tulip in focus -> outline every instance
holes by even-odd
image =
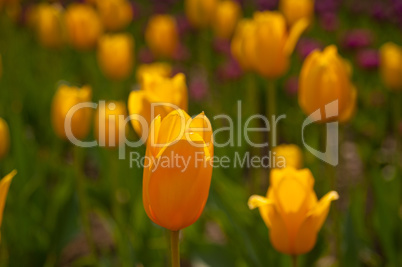
[[[144,75],[147,73],[160,76],[167,78],[171,77],[172,73],[172,67],[170,64],[162,62],[154,62],[156,63],[144,64],[138,66],[136,73],[136,77],[138,82],[142,82],[143,80]]]
[[[248,204],[250,209],[259,208],[261,216],[269,229],[269,234],[271,242],[275,249],[283,253],[293,255],[297,255],[306,253],[313,249],[317,239],[317,235],[323,224],[328,214],[331,201],[339,199],[338,193],[334,191],[328,193],[318,201],[313,188],[314,184],[314,179],[309,169],[297,170],[291,167],[282,169],[275,169],[271,170],[270,186],[268,189],[266,197],[254,195],[250,197]]]
[[[85,138],[89,133],[92,111],[92,109],[87,107],[80,108],[75,105],[91,101],[92,91],[89,86],[83,86],[82,88],[72,87],[65,85],[61,85],[55,93],[52,104],[52,123],[56,134],[62,139],[67,139],[68,128],[65,128],[65,119],[71,118],[66,115],[72,115],[71,120],[71,133],[76,139],[81,140]],[[78,107],[76,111],[71,110],[74,106]]]
[[[274,160],[275,168],[292,167],[296,169],[300,169],[302,167],[303,163],[303,154],[301,150],[297,145],[291,144],[284,144],[277,146],[272,149],[272,153],[274,157]]]
[[[89,49],[95,47],[99,37],[102,32],[102,26],[98,15],[92,6],[85,4],[71,4],[67,9],[65,15],[65,24],[68,37],[71,45],[77,49],[84,50]]]
[[[241,16],[241,8],[238,3],[231,0],[225,0],[218,3],[216,9],[212,26],[214,30],[215,35],[220,39],[224,39],[229,40],[231,37]]]
[[[184,110],[174,110],[163,119],[158,115],[151,123],[146,152],[148,163],[145,164],[143,176],[143,200],[144,208],[149,218],[155,223],[172,231],[177,231],[193,224],[200,216],[207,201],[212,175],[213,139],[211,124],[207,117],[202,113],[192,119]],[[176,163],[175,157],[179,157],[189,163],[186,167]]]
[[[380,50],[380,68],[381,74],[383,81],[388,88],[392,90],[402,90],[402,47],[390,42],[383,45]]]
[[[156,15],[151,17],[148,23],[145,33],[145,39],[153,54],[156,56],[164,58],[172,58],[177,51],[179,45],[177,24],[176,23],[175,18],[169,15]]]
[[[203,28],[208,26],[212,23],[218,1],[216,0],[185,0],[185,10],[187,18],[192,26],[196,28]]]
[[[3,217],[3,213],[5,205],[6,199],[10,184],[13,178],[17,173],[16,169],[15,171],[14,169],[13,171],[0,180],[0,228],[1,226]],[[1,241],[1,231],[0,233],[0,243]]]
[[[173,110],[179,108],[187,111],[188,105],[188,96],[186,83],[184,74],[180,73],[171,78],[164,77],[153,73],[144,73],[141,83],[141,90],[132,91],[129,97],[128,104],[129,115],[137,115],[138,117],[133,116],[131,120],[133,127],[138,135],[139,136],[144,139],[148,136],[147,131],[152,120],[158,115],[160,115],[162,119]],[[144,118],[144,122],[140,120]]]
[[[10,135],[9,128],[7,123],[4,119],[0,118],[0,160],[4,158],[7,154],[9,149],[10,143]]]
[[[132,36],[128,34],[115,34],[113,35],[105,35],[100,38],[98,47],[97,56],[100,67],[105,76],[115,80],[124,79],[128,77],[132,71],[134,58],[134,40]]]
[[[242,19],[237,25],[234,36],[231,43],[231,52],[233,56],[240,65],[243,70],[253,70],[253,60],[255,56],[255,40],[254,36],[255,30],[255,22],[250,19]]]
[[[257,72],[264,77],[271,79],[279,78],[289,69],[289,59],[301,34],[308,26],[308,20],[304,19],[300,20],[292,26],[289,32],[287,32],[285,20],[282,14],[275,12],[266,11],[264,12],[256,12],[254,15],[254,19],[256,26],[254,34],[255,42],[254,66]]]
[[[97,110],[95,121],[95,136],[98,142],[99,146],[103,147],[112,148],[122,145],[125,141],[127,127],[126,126],[125,120],[127,116],[126,105],[122,102],[110,101],[103,104],[100,104]]]
[[[35,17],[36,15],[35,23],[37,35],[40,42],[44,47],[55,48],[60,47],[64,40],[63,32],[64,33],[62,18],[63,14],[62,6],[55,4],[41,4],[37,6]]]
[[[96,1],[99,14],[100,18],[104,27],[106,30],[115,31],[120,30],[127,26],[131,22],[133,18],[133,12],[132,7],[130,2],[126,0],[98,0]]]
[[[281,0],[280,3],[280,9],[281,11],[284,15],[288,24],[289,25],[293,25],[298,21],[301,19],[306,19],[309,21],[311,21],[313,17],[314,13],[314,0]]]
[[[319,122],[325,122],[337,120],[341,122],[345,122],[349,120],[353,114],[355,109],[357,92],[350,80],[351,67],[344,59],[340,57],[335,46],[327,46],[322,52],[317,50],[311,53],[304,61],[299,79],[299,85],[298,96],[299,104],[306,115],[312,116],[314,121]],[[339,101],[335,110],[333,105],[327,105],[335,101]],[[315,113],[318,109],[320,112]]]

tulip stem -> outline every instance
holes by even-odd
[[[85,178],[82,172],[83,151],[79,146],[74,146],[73,150],[74,162],[74,171],[75,171],[74,175],[76,179],[76,188],[78,196],[79,208],[84,231],[87,243],[90,250],[90,256],[98,266],[97,259],[96,248],[94,240],[90,222],[89,215],[88,203],[86,197],[84,179]]]
[[[292,267],[297,267],[298,265],[298,259],[297,255],[293,255],[291,256],[292,258]]]
[[[270,135],[269,140],[268,142],[271,147],[271,149],[277,145],[277,142],[278,130],[275,124],[275,118],[274,118],[276,111],[276,93],[275,82],[272,80],[268,80],[267,85],[267,103],[266,101],[267,109],[267,114],[268,120],[270,123]]]
[[[170,231],[171,247],[171,255],[172,267],[180,267],[180,261],[179,242],[179,231]]]

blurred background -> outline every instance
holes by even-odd
[[[164,61],[169,76],[179,73],[185,73],[189,102],[189,114],[194,115],[204,111],[211,121],[214,129],[223,126],[221,121],[211,119],[219,113],[237,118],[237,100],[243,101],[242,114],[246,119],[252,112],[266,114],[266,79],[257,73],[245,70],[233,56],[230,44],[240,18],[252,18],[254,11],[279,10],[291,13],[286,16],[290,29],[292,12],[299,11],[285,11],[277,0],[233,1],[234,8],[203,9],[192,18],[183,1],[175,0],[128,1],[118,0],[56,1],[0,0],[0,116],[8,124],[10,136],[7,150],[0,160],[0,178],[14,169],[19,170],[9,190],[1,228],[0,266],[169,266],[167,233],[147,217],[142,204],[142,168],[130,167],[129,152],[145,153],[145,147],[127,148],[125,160],[118,160],[118,149],[101,147],[78,149],[56,133],[52,117],[56,111],[51,107],[57,90],[61,85],[91,87],[93,103],[101,100],[122,102],[125,114],[131,114],[127,105],[130,92],[141,87],[141,65]],[[337,191],[341,198],[332,204],[332,210],[319,235],[314,249],[300,258],[300,266],[402,266],[401,146],[402,127],[401,90],[390,89],[381,77],[380,47],[388,42],[402,45],[402,0],[316,0],[309,15],[310,25],[302,34],[290,58],[289,69],[275,81],[277,114],[286,114],[287,118],[279,123],[279,144],[297,144],[302,150],[304,166],[311,170],[315,178],[315,190],[319,198],[332,189]],[[266,194],[269,169],[254,170],[238,167],[214,169],[208,202],[200,219],[182,232],[181,253],[183,266],[291,266],[290,257],[275,251],[270,242],[267,228],[257,211],[248,209],[247,200],[251,194]],[[334,179],[328,179],[328,165],[315,157],[302,146],[301,125],[306,117],[298,103],[298,80],[304,59],[315,49],[322,49],[331,44],[337,45],[339,54],[351,65],[351,80],[357,91],[355,115],[339,127],[339,166],[332,168]],[[305,132],[306,143],[322,151],[320,125],[311,125]],[[215,148],[215,155],[233,157],[236,152],[242,154],[253,149],[244,141],[242,146]],[[87,141],[95,138],[94,119],[90,119]],[[127,125],[128,138],[135,141],[139,138],[132,126]],[[227,140],[229,133],[222,133],[215,139],[221,143]],[[254,186],[253,176],[261,177],[261,184]]]

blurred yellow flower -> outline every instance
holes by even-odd
[[[98,142],[99,146],[103,147],[112,148],[122,145],[125,140],[127,129],[126,125],[125,120],[127,116],[126,106],[123,102],[113,101],[108,101],[103,105],[99,105],[96,113],[95,124],[95,136]]]
[[[311,115],[316,122],[325,122],[337,120],[344,122],[349,120],[353,114],[355,109],[357,92],[350,80],[351,67],[344,59],[339,56],[336,46],[331,45],[326,48],[322,52],[317,50],[312,52],[305,60],[302,67],[299,82],[298,96],[299,104],[306,115]],[[338,104],[335,110],[335,106],[327,105],[337,100]],[[320,113],[313,113],[319,109]]]
[[[203,210],[208,197],[212,174],[213,138],[211,124],[207,117],[202,112],[192,120],[184,110],[174,110],[162,120],[158,115],[151,123],[146,152],[146,160],[143,176],[143,200],[144,208],[149,218],[155,223],[172,231],[177,231],[189,226],[197,221]],[[175,163],[175,157],[180,157],[189,164],[185,166]]]
[[[241,66],[243,70],[253,70],[253,63],[255,55],[255,40],[254,36],[255,30],[255,22],[250,19],[242,19],[237,25],[234,36],[231,43],[231,52],[234,57]]]
[[[64,33],[62,17],[63,15],[63,11],[61,6],[57,4],[51,4],[41,3],[36,8],[35,21],[35,25],[38,38],[40,42],[44,47],[55,48],[59,47],[63,44],[64,38]]]
[[[98,39],[102,32],[102,26],[99,17],[97,13],[92,6],[85,4],[71,4],[67,9],[65,13],[65,22],[68,38],[72,46],[78,49],[83,50],[93,48],[97,43]]]
[[[160,76],[167,78],[171,77],[172,73],[172,67],[170,64],[162,62],[154,62],[156,63],[144,64],[140,65],[137,69],[136,73],[136,77],[138,82],[142,82],[143,80],[143,76],[147,73]]]
[[[212,22],[215,12],[216,7],[219,0],[185,0],[185,10],[187,18],[192,26],[197,28],[201,28],[209,26]]]
[[[297,255],[309,252],[315,246],[317,235],[323,224],[328,214],[331,201],[335,200],[339,198],[338,193],[334,191],[327,193],[319,202],[313,188],[314,184],[314,179],[309,169],[297,170],[293,168],[289,167],[282,169],[275,169],[271,170],[270,186],[268,189],[266,197],[254,195],[250,197],[248,204],[250,209],[259,208],[260,214],[268,228],[271,242],[275,249],[280,252],[292,255]]]
[[[392,90],[402,90],[402,46],[399,46],[394,43],[389,42],[385,44],[380,48],[380,71],[384,82],[387,87]]]
[[[150,18],[145,32],[145,37],[146,41],[152,52],[156,56],[161,57],[172,58],[177,51],[179,43],[179,39],[177,25],[174,17],[167,15],[155,15]]]
[[[147,137],[142,135],[147,133],[149,125],[154,118],[159,115],[163,118],[173,110],[179,108],[187,111],[188,105],[188,96],[186,83],[184,74],[180,73],[171,78],[161,76],[154,73],[143,73],[141,84],[141,90],[133,91],[130,94],[128,101],[128,106],[129,114],[132,115],[136,114],[140,117],[133,117],[131,122],[137,134],[143,139]],[[143,126],[139,118],[143,118],[147,124]],[[151,107],[153,103],[155,106]],[[151,117],[153,113],[154,117]]]
[[[99,11],[99,15],[103,25],[106,30],[115,31],[120,30],[127,26],[131,22],[133,18],[133,12],[132,7],[129,1],[125,0],[97,0],[97,7]]]
[[[72,111],[69,115],[72,115],[71,120],[71,132],[76,139],[80,140],[86,137],[90,128],[92,109],[87,107],[75,110],[71,110],[76,105],[82,103],[91,101],[92,93],[91,87],[87,86],[83,86],[82,88],[72,87],[65,85],[61,85],[56,92],[53,98],[51,116],[52,114],[52,122],[55,132],[59,138],[67,139],[67,127],[65,130],[65,121],[70,110]]]
[[[112,35],[104,35],[100,38],[98,46],[97,55],[98,62],[101,69],[105,76],[115,80],[124,79],[128,77],[132,71],[134,60],[134,41],[133,37],[129,34],[116,34]]]
[[[291,167],[298,169],[302,168],[303,162],[303,154],[301,150],[297,145],[291,144],[283,144],[278,146],[277,146],[272,149],[272,154],[274,158],[274,167],[276,168]]]
[[[9,149],[10,143],[10,135],[9,128],[7,123],[4,119],[0,118],[0,160],[4,158],[7,154]]]
[[[280,11],[283,13],[285,17],[288,24],[288,25],[292,25],[296,23],[298,20],[302,19],[306,19],[309,21],[311,21],[313,17],[314,13],[314,0],[281,0],[279,6]]]
[[[216,9],[212,26],[215,34],[218,38],[223,39],[230,39],[241,16],[241,8],[238,3],[231,0],[225,0],[218,3]]]
[[[3,217],[3,213],[5,205],[6,199],[10,184],[13,178],[17,173],[16,169],[15,171],[14,169],[13,171],[0,180],[0,228],[1,226]],[[1,231],[0,233],[0,243],[1,241]]]
[[[256,12],[254,15],[254,20],[256,24],[255,33],[255,44],[254,67],[259,74],[270,79],[281,77],[288,69],[289,65],[289,59],[300,36],[308,25],[308,21],[304,19],[297,22],[291,29],[289,33],[287,32],[285,20],[281,13],[277,12],[263,11],[265,12]]]

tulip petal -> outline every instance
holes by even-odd
[[[287,254],[292,254],[292,250],[290,242],[290,237],[285,223],[275,205],[270,205],[268,215],[271,225],[269,233],[270,239],[272,244],[277,251]]]
[[[270,222],[268,214],[269,214],[269,205],[273,205],[274,204],[273,201],[267,198],[261,196],[255,195],[253,195],[249,198],[248,203],[248,207],[251,209],[259,208],[260,214],[268,228],[272,227],[271,226],[271,222]]]
[[[129,113],[131,116],[131,122],[134,129],[138,135],[140,137],[144,139],[146,137],[142,136],[143,130],[145,133],[145,131],[142,127],[140,117],[141,119],[141,117],[145,119],[147,123],[150,123],[151,119],[151,108],[150,103],[146,100],[144,91],[140,90],[136,91],[132,91],[129,96],[128,103],[128,107]]]
[[[328,214],[330,206],[330,203],[335,200],[339,199],[339,194],[335,191],[331,191],[321,198],[315,207],[310,212],[307,216],[312,216],[315,221],[315,227],[317,232],[318,232],[325,220]]]
[[[296,236],[294,247],[294,254],[297,255],[306,253],[310,251],[314,246],[316,242],[317,234],[317,232],[315,228],[315,223],[314,219],[310,216],[303,222]]]
[[[0,182],[0,228],[1,226],[3,216],[3,212],[8,191],[10,184],[13,178],[17,173],[16,169],[15,171],[14,169],[13,171],[4,177]]]
[[[158,139],[158,146],[165,146],[170,143],[175,142],[179,140],[184,136],[187,124],[187,121],[191,119],[185,111],[181,110],[174,110],[168,114],[162,121],[160,128],[160,133]]]
[[[205,161],[204,147],[194,146],[184,139],[180,139],[175,143],[163,148],[159,154],[158,159],[151,168],[148,189],[148,196],[151,212],[156,219],[155,222],[163,227],[173,231],[185,228],[195,222],[201,214],[207,200],[210,186],[212,170],[212,166],[209,161]],[[198,134],[191,134],[192,142],[200,144],[205,143]],[[161,129],[161,133],[165,133],[162,129],[167,116],[162,122]],[[187,168],[183,165],[183,160],[187,162]],[[179,155],[178,160],[175,158]]]
[[[348,121],[353,115],[355,111],[356,105],[357,92],[356,88],[352,85],[351,94],[351,98],[350,103],[348,103],[347,107],[343,112],[343,113],[339,115],[339,121],[342,122]]]
[[[289,35],[286,42],[284,50],[285,54],[290,55],[293,51],[301,35],[306,29],[309,25],[309,23],[308,19],[303,18],[296,22],[292,27],[289,33]]]
[[[205,115],[203,111],[202,113],[201,113],[191,120],[189,127],[191,131],[200,135],[208,147],[210,155],[213,156],[213,135],[212,128],[211,124],[209,120]]]

